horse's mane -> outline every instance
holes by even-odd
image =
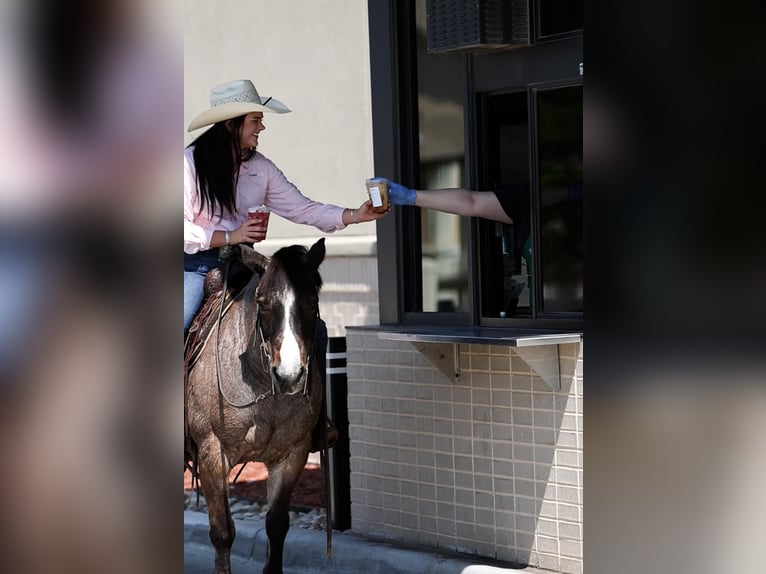
[[[280,263],[290,281],[293,282],[300,281],[305,272],[308,265],[307,255],[308,251],[304,246],[298,245],[291,245],[282,248],[275,252],[272,258]],[[317,288],[317,292],[322,288],[323,281],[318,270],[314,270],[312,279]]]

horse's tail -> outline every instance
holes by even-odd
[[[187,434],[185,434],[184,441],[184,468],[191,473],[191,486],[193,490],[196,490],[197,498],[197,506],[199,506],[200,489],[199,485],[198,458],[198,448],[195,441]]]
[[[191,488],[197,491],[197,506],[199,506],[198,453],[198,446],[189,433],[188,410],[188,381],[189,375],[188,354],[185,358],[184,373],[184,462],[185,470],[189,470],[191,474]]]
[[[190,345],[188,345],[189,338],[185,347],[184,376],[184,461],[185,469],[191,472],[192,488],[197,490],[197,505],[199,505],[198,457],[198,447],[189,432],[188,411],[188,383],[190,367],[189,361],[190,355]]]

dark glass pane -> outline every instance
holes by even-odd
[[[463,68],[461,55],[434,55],[426,53],[426,39],[425,0],[417,0],[415,4],[417,32],[417,59],[419,150],[419,187],[423,189],[462,187],[464,166]],[[412,310],[430,312],[465,312],[469,308],[466,228],[461,217],[432,210],[421,210],[421,238],[422,308]]]
[[[539,0],[539,36],[542,37],[578,30],[582,28],[582,0]]]
[[[507,225],[483,220],[480,227],[481,243],[481,253],[480,257],[481,313],[483,317],[527,317],[531,315],[532,303],[531,261],[529,255],[530,228],[529,177],[529,136],[527,91],[487,96],[484,113],[484,155],[486,163],[486,182],[482,187],[488,190],[497,190],[499,194],[507,199],[514,225]]]
[[[543,296],[543,309],[544,313],[569,312],[581,312],[583,307],[583,225],[582,126],[582,86],[572,86],[564,88],[538,91],[537,100],[539,181],[540,185],[541,259]]]

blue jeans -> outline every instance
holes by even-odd
[[[188,254],[184,253],[184,334],[187,331],[194,317],[201,306],[204,298],[204,280],[207,273],[212,269],[220,265],[217,249],[214,249],[193,254]]]

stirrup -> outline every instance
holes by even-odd
[[[327,449],[333,448],[337,442],[338,436],[338,432],[332,420],[328,416],[327,421]]]
[[[338,438],[338,431],[332,420],[328,417],[325,418],[326,428],[326,432],[327,448],[328,450],[334,447]],[[321,450],[321,438],[320,434],[321,430],[321,422],[319,422],[312,433],[312,440],[310,450],[310,452],[317,452]]]

